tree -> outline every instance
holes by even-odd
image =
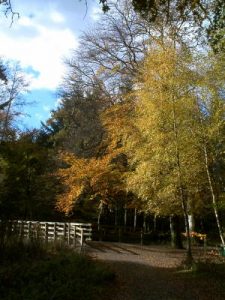
[[[101,92],[96,89],[92,91],[90,90],[83,90],[79,87],[74,86],[74,90],[67,91],[65,87],[61,94],[62,98],[62,102],[59,108],[52,113],[52,117],[48,121],[48,128],[52,130],[53,140],[59,145],[67,151],[71,151],[79,157],[91,157],[97,155],[99,150],[99,146],[105,133],[100,118],[100,112],[105,108],[104,99],[101,94]]]
[[[208,35],[209,43],[214,51],[217,52],[223,52],[225,49],[225,37],[224,39],[225,33],[225,6],[224,1],[218,0],[215,3],[213,15],[213,20],[209,27],[207,31]]]
[[[63,162],[57,173],[64,185],[64,191],[59,194],[57,207],[66,214],[70,214],[74,212],[79,205],[87,200],[89,203],[89,207],[96,207],[99,212],[98,218],[100,222],[102,211],[104,206],[112,209],[117,206],[118,202],[122,203],[126,200],[127,194],[123,178],[127,168],[127,162],[126,157],[123,153],[123,149],[120,144],[121,137],[118,133],[118,123],[121,119],[117,118],[112,120],[112,114],[116,113],[110,109],[106,109],[101,115],[103,121],[104,129],[107,133],[101,143],[102,150],[101,155],[90,157],[92,158],[83,158],[67,152],[63,151],[60,154],[60,158]]]
[[[84,32],[80,39],[80,47],[74,53],[73,57],[68,61],[69,71],[66,80],[67,85],[77,83],[83,85],[85,88],[90,87],[96,87],[101,90],[108,99],[109,103],[111,103],[119,101],[119,97],[126,89],[130,89],[132,85],[132,79],[137,71],[139,62],[142,60],[147,49],[147,44],[146,42],[150,35],[150,29],[148,23],[136,14],[128,0],[121,0],[112,4],[111,9],[109,14],[105,14],[101,18],[91,30]]]
[[[0,152],[0,171],[1,175],[0,186],[0,209],[1,213],[0,218],[7,219],[19,218],[28,219],[46,219],[56,215],[54,208],[55,204],[55,194],[58,188],[60,188],[60,184],[54,174],[55,163],[49,149],[37,144],[36,140],[38,133],[34,131],[21,134],[17,140],[12,141],[2,142]]]
[[[0,61],[0,80],[5,82],[6,83],[7,82],[6,69],[3,63]]]
[[[9,14],[11,17],[11,25],[13,24],[14,20],[15,17],[19,18],[19,13],[15,11],[14,10],[12,5],[11,0],[0,0],[0,6],[2,5],[4,7],[3,11],[6,17],[8,17]]]
[[[200,143],[204,156],[204,164],[208,182],[209,191],[211,195],[212,204],[221,241],[223,245],[225,244],[222,227],[219,216],[219,209],[218,205],[219,199],[223,193],[224,162],[225,164],[224,155],[224,132],[225,128],[224,119],[225,108],[224,103],[224,64],[225,62],[223,54],[213,55],[210,53],[201,65],[201,74],[202,78],[198,92],[197,106],[199,113],[199,118],[201,123],[200,134],[199,132]]]
[[[13,122],[16,117],[20,114],[17,107],[22,106],[24,103],[21,95],[27,90],[28,84],[26,80],[25,81],[25,76],[22,72],[20,66],[16,63],[14,64],[10,64],[4,69],[4,73],[8,81],[0,81],[0,140],[6,140],[10,137],[12,130]]]
[[[74,86],[79,85],[83,90],[92,87],[97,87],[108,101],[109,106],[119,101],[123,101],[123,93],[133,90],[134,79],[137,75],[140,69],[140,65],[148,50],[149,43],[160,38],[165,41],[169,38],[174,40],[174,43],[184,45],[187,47],[192,47],[196,46],[204,35],[198,36],[196,32],[196,25],[189,19],[180,20],[177,16],[178,15],[173,7],[173,15],[168,22],[165,17],[165,14],[161,13],[155,22],[149,22],[149,20],[144,19],[138,14],[134,10],[130,0],[119,0],[110,4],[110,9],[109,13],[104,14],[91,30],[84,32],[80,39],[80,47],[74,53],[71,59],[67,61],[69,71],[63,84],[72,90]]]
[[[104,15],[97,25],[95,30],[84,33],[81,38],[80,47],[69,62],[69,72],[62,85],[62,106],[53,115],[52,119],[47,122],[58,132],[53,133],[55,141],[59,144],[63,144],[67,151],[71,151],[76,155],[76,159],[91,158],[99,160],[104,158],[109,144],[102,142],[108,138],[108,132],[102,122],[102,115],[107,111],[112,112],[114,107],[118,111],[118,103],[124,103],[124,95],[127,91],[131,91],[135,86],[134,79],[141,69],[143,58],[147,54],[151,41],[161,39],[163,44],[170,37],[177,44],[186,44],[182,36],[186,36],[183,32],[185,25],[185,21],[181,24],[175,20],[167,25],[163,18],[156,24],[150,26],[149,22],[139,17],[134,11],[129,1],[121,0],[111,5],[112,9],[109,14]],[[90,168],[96,164],[94,160],[90,162],[80,160],[78,164],[81,163],[85,171],[88,164]],[[77,190],[79,195],[71,197],[78,199],[82,194],[79,189],[81,186],[79,182]],[[109,164],[105,164],[105,174],[111,173]],[[117,139],[120,128],[117,125]],[[78,179],[83,177],[78,171]],[[125,107],[121,105],[121,112]],[[86,170],[83,175],[87,176]],[[76,165],[75,161],[71,165]],[[65,185],[69,186],[68,181]],[[91,140],[95,142],[87,142]],[[108,175],[104,176],[108,179]]]
[[[171,19],[175,8],[180,19],[184,19],[188,17],[191,13],[197,21],[201,24],[203,20],[208,17],[209,12],[207,10],[209,6],[210,1],[206,1],[202,0],[198,1],[193,0],[183,1],[173,0],[175,1],[163,0],[158,0],[154,1],[148,0],[142,0],[140,1],[136,0],[132,0],[133,5],[135,10],[141,13],[144,17],[150,18],[149,19],[154,22],[160,14],[164,14],[167,19]]]
[[[137,106],[134,112],[134,117],[133,121],[136,128],[135,134],[127,138],[127,147],[129,150],[132,166],[132,170],[128,178],[128,189],[136,193],[138,197],[145,200],[145,208],[156,213],[168,215],[179,215],[183,214],[184,218],[188,244],[187,253],[188,262],[192,261],[190,233],[188,218],[189,213],[194,209],[193,200],[197,201],[198,192],[202,185],[206,177],[203,171],[204,166],[202,158],[202,154],[198,147],[198,141],[195,136],[200,127],[200,122],[196,118],[196,96],[193,88],[196,83],[196,75],[193,68],[191,54],[184,49],[180,48],[176,49],[171,44],[167,45],[158,43],[151,46],[142,69],[140,80],[137,84],[137,88],[134,94]]]
[[[178,0],[154,0],[156,1],[148,0],[131,0],[132,4],[135,11],[139,13],[143,18],[147,20],[152,24],[157,24],[158,20],[162,21],[162,19],[168,24],[175,21],[180,23],[189,22],[188,27],[193,26],[195,27],[195,35],[197,32],[197,39],[204,37],[203,41],[207,38],[208,42],[212,47],[216,51],[224,49],[224,30],[225,26],[224,19],[224,1],[220,0],[208,0],[210,1],[202,0],[199,1],[191,0],[182,1]],[[103,11],[109,11],[111,8],[112,2],[105,0],[102,4]],[[192,38],[194,37],[192,32]]]

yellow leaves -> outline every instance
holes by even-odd
[[[107,67],[102,65],[97,69],[96,74],[96,76],[100,76],[106,74],[104,73],[109,71],[109,67]],[[110,73],[112,74],[116,74],[119,70],[120,72],[121,67],[119,63],[117,64],[113,64],[115,65],[111,68]]]
[[[146,99],[146,95],[151,101],[157,101],[159,106],[168,99],[169,101],[174,95],[176,99],[175,92],[180,97],[184,90],[185,84],[187,92],[190,87],[185,83],[188,81],[190,85],[190,80],[194,81],[193,70],[187,62],[189,61],[189,55],[185,53],[185,54],[179,49],[174,49],[174,47],[167,47],[167,48],[158,46],[158,47],[150,49],[149,53],[146,58],[139,76],[138,80],[143,83],[138,93],[142,95],[141,97]],[[182,87],[180,91],[181,85]]]
[[[99,76],[103,74],[104,74],[105,70],[106,72],[106,67],[102,66],[100,66],[96,72],[96,75]]]
[[[122,135],[124,134],[124,130],[126,129],[130,130],[131,126],[129,116],[132,110],[131,103],[125,102],[123,103],[119,103],[114,105],[103,112],[101,116],[101,120],[107,132],[106,142],[108,146],[108,153],[115,153],[116,150],[119,153],[122,149],[121,150],[122,145],[121,143]]]
[[[120,64],[115,64],[111,70],[112,75],[113,74],[116,74],[119,70],[120,72],[121,67]]]
[[[201,240],[206,240],[207,236],[207,234],[198,233],[198,232],[191,231],[190,233],[190,237],[193,237],[191,238],[195,237],[200,239]],[[182,234],[186,237],[187,235],[186,231],[185,233]]]
[[[111,153],[108,149],[108,153],[99,158],[93,158],[89,159],[79,158],[70,153],[62,152],[59,155],[63,166],[59,169],[57,174],[60,178],[65,188],[64,192],[58,196],[57,203],[57,207],[59,210],[68,214],[73,208],[77,201],[81,198],[84,193],[88,194],[90,199],[98,195],[102,200],[106,202],[109,196],[111,197],[124,188],[122,177],[123,179],[122,171],[115,161],[120,152],[118,149],[114,149]]]
[[[189,54],[182,53],[180,49],[169,48],[163,48],[159,46],[151,49],[143,64],[143,68],[140,73],[138,88],[134,93],[137,104],[133,118],[133,123],[139,133],[139,138],[128,146],[128,150],[132,158],[132,165],[136,170],[129,173],[127,182],[129,190],[133,191],[140,197],[148,200],[148,206],[154,210],[158,206],[162,213],[180,212],[181,206],[179,196],[179,191],[181,183],[187,188],[194,189],[191,185],[193,178],[197,178],[201,171],[202,165],[199,161],[201,154],[198,146],[197,135],[200,125],[199,119],[196,115],[196,94],[192,91],[197,78],[192,78],[193,71]],[[137,135],[131,135],[130,139],[136,140]],[[194,175],[191,173],[195,171]]]

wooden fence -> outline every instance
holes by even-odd
[[[43,240],[47,242],[50,241],[63,241],[68,243],[69,245],[72,244],[76,245],[77,241],[82,247],[86,240],[92,240],[92,224],[88,223],[60,222],[47,222],[29,221],[18,220],[12,221],[7,222],[7,231],[17,234],[22,238],[38,238]]]

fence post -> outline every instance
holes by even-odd
[[[58,240],[57,239],[57,224],[55,221],[54,226],[54,241]]]
[[[66,240],[66,223],[64,223],[64,243]]]
[[[28,239],[32,238],[31,237],[31,223],[29,220],[28,225]]]
[[[74,245],[76,248],[76,225],[74,225]]]
[[[39,239],[40,237],[40,223],[38,222],[36,222],[36,239]]]
[[[81,228],[81,246],[83,246],[84,238],[84,230],[85,229]]]
[[[21,221],[20,232],[20,239],[22,239],[24,234],[24,223],[25,222]]]
[[[68,229],[67,242],[69,246],[70,244],[70,229],[71,227],[69,222],[68,224]]]
[[[45,226],[45,241],[47,244],[48,240],[48,224],[46,221]]]
[[[18,232],[17,229],[17,225],[18,221],[13,221],[13,226],[12,231],[13,229],[13,233],[15,236]]]

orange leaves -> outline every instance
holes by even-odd
[[[59,156],[64,165],[58,170],[57,174],[61,180],[64,186],[64,191],[57,197],[57,208],[61,211],[67,214],[71,212],[76,202],[86,194],[91,198],[95,198],[96,196],[100,196],[102,201],[108,202],[110,197],[112,197],[123,188],[123,182],[120,167],[117,163],[116,158],[118,155],[118,149],[100,158],[95,158],[87,159],[79,158],[72,154],[65,152],[61,152]]]
[[[130,108],[129,105],[117,104],[102,112],[101,117],[101,121],[105,131],[101,143],[98,147],[98,156],[94,156],[91,158],[81,158],[71,153],[65,152],[60,152],[59,157],[61,161],[61,166],[57,174],[63,183],[64,191],[58,196],[57,203],[57,208],[67,214],[72,211],[73,207],[83,199],[99,199],[105,203],[109,203],[121,190],[125,191],[124,176],[127,166],[127,161],[126,156],[123,152],[122,137],[121,129],[128,120],[127,116]]]
[[[195,237],[200,239],[201,240],[206,240],[207,236],[207,234],[198,233],[198,232],[191,231],[190,233],[190,237],[194,238]],[[185,233],[181,233],[184,234],[182,235],[186,237],[187,235],[186,231]]]

